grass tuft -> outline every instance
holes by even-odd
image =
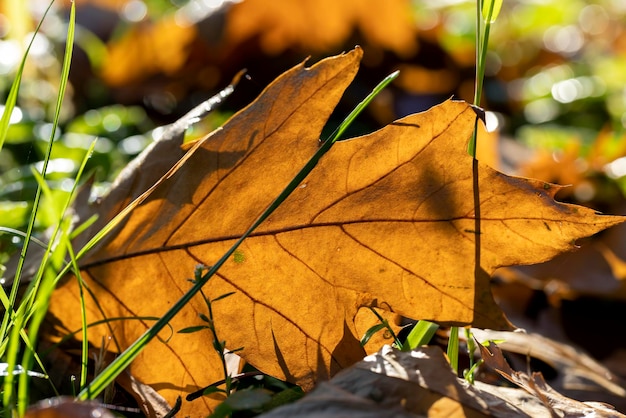
[[[69,240],[71,225],[71,218],[66,216],[77,186],[93,147],[87,152],[77,175],[72,189],[59,212],[55,213],[57,223],[51,234],[37,272],[31,281],[18,304],[18,291],[22,283],[22,275],[30,242],[43,243],[33,239],[34,226],[38,215],[42,196],[46,196],[53,201],[53,194],[46,181],[46,173],[53,147],[55,134],[58,127],[61,110],[67,87],[73,47],[75,24],[75,6],[72,1],[70,12],[63,64],[52,127],[41,171],[32,170],[38,185],[28,224],[13,281],[9,295],[2,289],[0,296],[5,312],[0,329],[0,357],[6,360],[6,373],[4,378],[2,399],[4,415],[10,417],[15,409],[19,416],[23,416],[29,403],[30,378],[39,375],[31,370],[35,362],[46,373],[36,351],[38,332],[46,314],[49,300],[56,283],[56,273],[65,260],[66,244]],[[15,106],[26,59],[33,41],[33,39],[27,48],[11,88],[0,124],[0,149],[6,138],[10,116]],[[43,21],[43,17],[34,33],[37,33]],[[22,355],[20,366],[17,358]],[[46,12],[50,10],[51,2]]]

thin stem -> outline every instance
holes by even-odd
[[[483,4],[482,0],[477,0],[476,5],[476,25],[475,48],[475,59],[476,63],[475,76],[475,85],[474,98],[473,105],[479,106],[480,101],[481,97],[482,87],[482,82],[480,82],[480,69],[482,42],[482,13],[481,13]]]
[[[493,9],[494,8],[490,6],[488,14],[485,19],[483,29],[483,15],[482,17],[483,0],[477,0],[476,19],[476,65],[475,84],[474,101],[473,103],[476,107],[481,105],[486,65],[486,61]],[[474,128],[468,148],[468,153],[474,158],[476,158],[477,146],[477,139],[478,119],[476,119]]]
[[[477,0],[476,5],[476,67],[474,101],[474,106],[480,106],[481,102],[483,89],[489,38],[494,8],[493,0],[486,0],[491,2],[488,11],[487,16],[483,16],[484,0]],[[480,201],[478,183],[477,146],[478,118],[475,118],[474,127],[468,148],[468,153],[473,157],[473,181],[474,185],[473,190],[475,214],[475,229],[476,233],[475,250],[475,277],[480,273],[480,257],[481,253],[480,228],[481,224],[480,213]],[[452,327],[450,331],[450,336],[448,346],[448,355],[452,369],[458,374],[458,333],[459,331],[457,327]]]

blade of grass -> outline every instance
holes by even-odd
[[[409,351],[414,349],[418,347],[429,343],[439,327],[437,324],[427,321],[422,320],[417,323],[409,333],[406,339],[406,341],[403,347],[403,351]]]
[[[486,61],[491,24],[495,21],[500,11],[502,4],[502,0],[477,0],[476,5],[476,65],[474,105],[479,107],[481,103],[486,65]],[[477,139],[479,118],[476,118],[472,135],[468,147],[468,153],[473,157],[473,168],[474,188],[473,192],[475,209],[475,229],[476,233],[475,252],[476,256],[474,261],[477,270],[480,263],[480,226],[481,222],[480,215],[480,202],[477,173],[478,167],[476,158],[477,156]],[[448,345],[448,355],[451,366],[455,373],[458,373],[458,354],[459,350],[458,343],[458,327],[452,327],[450,331],[450,337]]]
[[[41,174],[41,180],[37,189],[23,247],[19,258],[15,276],[9,299],[9,309],[4,317],[0,335],[5,335],[9,321],[17,296],[17,291],[19,287],[21,274],[32,234],[36,216],[41,199],[46,173],[52,150],[55,135],[58,125],[61,109],[67,86],[72,53],[75,23],[75,5],[73,1],[71,5],[63,64],[59,89],[48,147],[44,159]],[[27,312],[27,304],[22,303],[15,316],[15,320],[7,348],[8,374],[4,381],[3,404],[5,408],[5,416],[9,416],[15,397],[13,388],[14,382],[13,372],[15,368],[19,347],[20,335],[26,322],[24,316]],[[40,322],[46,312],[35,316],[35,320],[31,322],[31,332],[29,336],[29,345],[25,353],[22,365],[23,369],[28,371],[32,363],[34,351],[32,347],[35,343]],[[24,373],[19,378],[17,403],[18,413],[21,417],[25,412],[28,401],[28,374]],[[44,256],[40,268],[40,272],[45,267],[47,258],[57,256],[63,252],[50,254],[49,250]],[[35,290],[31,295],[35,295],[40,280],[35,280],[32,284]],[[32,302],[28,304],[28,308],[32,308]],[[55,280],[48,280],[53,285]],[[53,237],[50,246],[55,241]],[[62,258],[56,261],[62,262]]]
[[[24,238],[25,238],[27,234],[26,233],[19,230],[13,228],[5,227],[0,226],[0,233],[5,233],[10,234]],[[46,249],[48,245],[42,241],[35,237],[30,237],[31,241],[41,247],[41,248]],[[6,292],[2,292],[5,293],[6,296]],[[8,297],[7,295],[7,299],[8,301]],[[7,306],[5,306],[6,310]]]
[[[33,35],[26,49],[5,103],[4,111],[0,123],[0,150],[1,150],[7,135],[10,118],[16,103],[22,76],[27,58],[36,36],[47,14],[51,8],[55,0],[52,0],[45,11],[43,16],[35,30]],[[13,312],[16,294],[19,286],[15,279],[8,297],[9,303],[5,307],[5,311],[9,313]],[[24,245],[18,261],[17,271],[21,271],[22,266],[28,242],[32,233],[27,231],[24,236]],[[7,334],[10,315],[5,315],[0,326],[0,338],[4,340]],[[31,218],[34,222],[34,214]],[[4,354],[4,352],[0,352],[0,356]],[[6,292],[2,288],[2,293]]]
[[[459,342],[458,334],[459,328],[457,327],[451,327],[447,351],[447,355],[450,361],[450,365],[455,374],[458,374],[458,364]]]
[[[68,37],[66,41],[66,47],[59,89],[50,139],[43,163],[42,172],[45,179],[47,168],[49,162],[55,135],[58,125],[58,121],[64,96],[67,85],[73,43],[75,12],[75,6],[73,1],[70,13],[70,21],[68,27]],[[41,189],[38,188],[34,199],[33,206],[27,229],[25,238],[18,262],[14,280],[9,298],[11,310],[13,308],[17,294],[24,262],[32,234],[33,229],[37,212],[41,198]],[[6,316],[4,317],[0,331],[0,335],[6,335]]]
[[[370,307],[369,306],[369,310],[378,318],[379,323],[368,330],[365,334],[361,340],[361,345],[363,346],[367,343],[374,333],[380,330],[385,329],[389,332],[394,340],[395,345],[400,349],[403,349],[403,345],[402,343],[387,320],[380,315],[374,308]]]
[[[81,281],[80,272],[71,244],[69,223],[67,228],[61,231],[61,240],[63,245],[59,245],[60,258],[59,262],[63,262],[65,250],[68,252],[79,282],[82,326],[83,331],[80,387],[82,388],[86,383],[87,373],[88,349],[87,326],[85,307],[84,302],[83,289],[80,285]],[[52,278],[52,282],[45,288],[45,292],[36,294],[36,298],[40,303],[41,306],[35,310],[35,314],[28,331],[31,338],[31,345],[35,344],[38,333],[39,326],[43,320],[46,314],[49,300],[56,283],[56,273]],[[66,215],[70,207],[83,174],[87,163],[96,145],[95,139],[91,144],[86,153],[77,172],[75,180],[72,188],[61,211],[59,224],[65,219],[69,219]],[[28,391],[28,377],[21,376],[19,383],[19,390],[24,392],[23,396]],[[22,368],[30,362],[29,356],[37,354],[30,350],[26,350],[22,362]],[[18,392],[18,400],[21,396]]]
[[[384,323],[378,323],[367,330],[363,336],[360,341],[361,346],[365,346],[369,341],[373,335],[382,330],[387,329],[388,325]]]
[[[317,164],[319,160],[331,147],[360,113],[371,101],[382,90],[398,76],[397,70],[379,83],[374,89],[348,116],[333,133],[329,139],[323,142],[318,150],[273,202],[234,245],[211,267],[207,273],[203,276],[164,314],[160,320],[149,329],[122,353],[85,388],[76,397],[81,400],[92,399],[104,390],[139,354],[143,349],[169,322],[202,288],[224,263],[228,260],[243,241],[247,237],[292,193]]]
[[[88,348],[89,350],[88,331],[84,291],[84,284],[75,254],[72,247],[71,240],[65,235],[65,245],[72,261],[73,271],[78,282],[80,304],[81,310],[81,328],[82,338],[81,345],[82,343],[81,356],[81,371],[79,383],[79,388],[82,389],[87,384]]]
[[[479,107],[482,99],[483,86],[486,66],[486,59],[491,26],[499,13],[502,4],[502,0],[478,0],[476,12],[476,67],[474,100],[473,104]],[[468,147],[469,154],[476,159],[477,135],[478,119],[476,119],[475,128]]]
[[[36,35],[39,31],[43,22],[52,6],[55,0],[52,0],[49,4],[37,26],[29,43],[25,51],[20,64],[17,70],[16,75],[6,100],[2,117],[0,120],[0,150],[1,150],[6,139],[9,126],[10,118],[15,107],[17,100],[20,85],[27,57],[34,42]]]

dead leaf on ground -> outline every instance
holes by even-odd
[[[614,374],[606,367],[599,363],[579,348],[552,340],[539,334],[520,332],[512,332],[472,329],[472,333],[478,341],[498,341],[498,348],[506,352],[519,354],[521,362],[510,362],[516,370],[526,369],[530,358],[541,360],[541,361],[556,371],[556,376],[549,380],[550,385],[560,393],[578,399],[591,399],[605,401],[613,405],[626,405],[626,382]]]
[[[286,202],[248,238],[205,288],[209,298],[235,293],[213,305],[218,334],[231,349],[243,346],[242,357],[263,372],[311,388],[318,379],[326,379],[364,357],[354,322],[360,308],[379,307],[411,318],[503,329],[511,326],[492,299],[488,276],[499,266],[544,261],[561,252],[575,248],[574,241],[625,220],[621,217],[599,215],[590,209],[554,202],[558,187],[541,181],[509,177],[479,163],[475,165],[465,150],[476,119],[475,109],[463,102],[448,101],[426,112],[405,117],[370,135],[337,143]],[[190,286],[188,281],[198,263],[211,265],[225,253],[279,193],[317,149],[320,130],[357,69],[361,49],[323,61],[307,70],[300,65],[279,78],[252,104],[198,144],[122,225],[81,264],[83,275],[107,317],[162,315]],[[153,341],[129,368],[132,375],[159,391],[172,404],[175,398],[222,379],[221,368],[208,333],[164,335],[165,342]],[[68,330],[80,328],[76,280],[67,280],[56,292],[49,310]],[[138,320],[110,323],[110,328],[90,329],[90,340],[95,346],[112,331],[122,350],[152,324]],[[206,313],[204,303],[198,297],[170,323],[175,331],[199,323],[198,313]],[[184,404],[181,414],[204,415],[216,402],[207,398]],[[103,316],[89,300],[89,323]],[[480,202],[480,222],[476,220],[474,199]]]
[[[530,376],[522,372],[515,371],[510,367],[499,348],[490,340],[488,348],[480,344],[478,346],[481,352],[481,356],[487,366],[492,368],[508,381],[515,384],[540,400],[544,405],[551,416],[582,417],[590,416],[612,418],[625,416],[614,409],[609,405],[592,402],[588,403],[571,399],[552,389],[545,381],[541,373],[533,372]]]
[[[386,346],[374,355],[341,372],[328,382],[322,383],[309,394],[295,403],[281,407],[260,416],[269,418],[288,417],[378,417],[382,416],[405,417],[511,417],[550,417],[553,410],[568,413],[560,416],[582,416],[583,411],[599,417],[624,417],[619,413],[593,405],[585,404],[560,396],[558,406],[546,406],[538,393],[529,393],[521,389],[495,386],[480,382],[471,385],[453,374],[443,353],[438,347],[425,347],[409,352],[401,352]],[[557,398],[557,394],[551,393],[552,398]],[[541,391],[547,391],[547,387],[542,387]]]

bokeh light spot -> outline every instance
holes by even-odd
[[[582,85],[578,79],[568,79],[554,84],[552,87],[551,92],[555,100],[561,103],[570,103],[582,97],[583,89]]]
[[[21,109],[17,106],[13,108],[13,109],[9,119],[9,123],[12,124],[18,123],[22,121],[23,117],[23,113]],[[5,105],[0,105],[0,114],[4,114],[5,109]]]
[[[14,70],[18,65],[21,59],[21,50],[20,46],[18,42],[14,40],[8,40],[6,41],[0,41],[0,74],[7,74]]]
[[[526,105],[524,109],[524,114],[527,120],[531,123],[536,124],[546,122],[552,120],[557,116],[559,112],[557,104],[551,99],[540,99],[531,102]]]
[[[609,21],[609,16],[605,8],[599,5],[593,4],[587,6],[582,9],[579,15],[579,23],[583,31],[592,35],[598,35],[602,33],[607,29]]]
[[[544,45],[549,51],[565,55],[571,55],[579,51],[584,46],[584,37],[580,30],[575,25],[569,25],[567,26],[554,26],[546,30],[544,37]]]
[[[119,143],[119,147],[122,152],[128,155],[132,155],[140,153],[141,151],[145,149],[150,140],[143,136],[139,135],[135,135],[125,139]]]
[[[143,1],[139,0],[130,0],[123,6],[122,10],[121,15],[123,19],[129,22],[139,22],[144,19],[147,15],[148,9],[146,5]]]
[[[122,122],[119,116],[115,114],[109,113],[111,114],[108,114],[102,118],[102,125],[107,132],[112,132],[116,131],[121,127],[122,123]]]

